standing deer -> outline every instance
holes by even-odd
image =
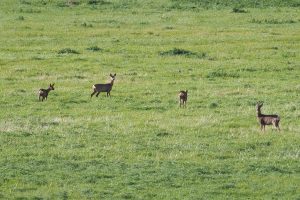
[[[261,131],[264,130],[265,132],[265,125],[273,125],[279,132],[280,130],[279,126],[280,118],[278,115],[265,115],[261,113],[261,107],[263,106],[263,102],[257,102],[256,106],[256,110],[258,122],[259,122],[261,127]]]
[[[51,90],[54,90],[54,82],[52,85],[51,82],[48,88],[49,89],[40,89],[38,93],[39,95],[39,101],[42,100],[42,102],[45,98],[47,100],[48,95]]]
[[[110,96],[110,92],[112,89],[116,75],[117,74],[112,75],[111,73],[110,76],[111,79],[110,83],[102,84],[94,84],[92,87],[93,91],[94,90],[92,94],[91,93],[91,97],[96,93],[97,93],[96,96],[97,98],[98,96],[100,93],[101,92],[105,92],[107,93],[107,97]]]
[[[179,96],[179,100],[180,106],[181,108],[181,106],[186,107],[186,103],[188,95],[187,92],[188,94],[188,90],[184,91],[180,91],[178,95]]]

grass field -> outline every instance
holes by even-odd
[[[300,199],[299,185],[300,181],[300,122],[300,27],[299,0],[282,1],[274,0],[253,3],[245,0],[237,2],[232,0],[222,1],[147,0],[67,1],[43,0],[0,0],[0,199]],[[282,132],[277,132],[268,126],[263,134],[256,119],[255,107],[256,101],[264,101],[263,113],[280,115]],[[103,93],[97,98],[90,98],[93,83],[106,83],[110,73],[118,74],[109,99]],[[55,83],[55,90],[50,92],[47,102],[39,102],[37,93],[40,88],[47,88],[50,83]],[[179,90],[190,90],[186,109],[179,108],[177,95]]]

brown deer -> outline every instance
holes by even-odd
[[[273,125],[279,132],[280,130],[279,126],[280,118],[278,115],[265,115],[261,113],[261,107],[263,106],[263,102],[257,102],[256,106],[256,110],[258,122],[259,122],[261,127],[261,131],[264,130],[265,132],[265,126],[268,125]]]
[[[38,93],[39,95],[39,101],[42,100],[42,102],[45,98],[47,100],[48,95],[51,90],[54,90],[54,82],[52,85],[51,82],[48,88],[49,89],[40,89]]]
[[[181,106],[186,107],[186,105],[188,94],[188,90],[184,91],[180,91],[178,95],[179,96],[179,100],[180,106],[181,108]]]
[[[110,83],[102,84],[95,84],[92,86],[93,92],[91,95],[91,98],[95,93],[97,98],[100,93],[101,92],[105,92],[107,93],[107,97],[110,96],[110,92],[112,89],[116,75],[117,74],[112,75],[111,73],[110,76],[111,79]]]

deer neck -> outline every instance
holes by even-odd
[[[114,82],[114,80],[111,80],[110,85],[113,86]]]
[[[259,109],[255,112],[257,113],[257,117],[263,116],[262,115],[261,110]]]
[[[49,88],[47,89],[46,90],[48,94],[51,90],[51,88]]]

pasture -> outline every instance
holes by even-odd
[[[299,199],[300,172],[299,168],[300,142],[300,25],[299,2],[291,0],[287,1],[271,0],[256,5],[245,0],[236,5],[233,0],[218,1],[150,0],[98,0],[69,0],[0,0],[0,199]],[[280,133],[268,126],[262,133],[256,119],[255,106],[257,101],[265,101],[261,113],[281,115]],[[109,99],[103,92],[97,97],[90,98],[93,83],[107,83],[110,73],[117,74]],[[55,83],[55,90],[50,92],[47,101],[38,102],[38,89],[48,87],[50,83]],[[179,108],[178,95],[179,90],[188,90],[187,108]]]

